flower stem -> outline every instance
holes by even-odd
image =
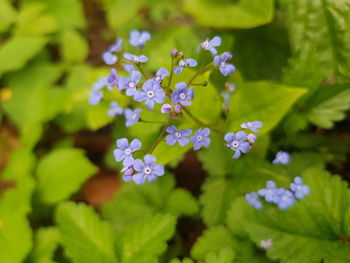
[[[183,107],[183,111],[198,124],[201,126],[208,127],[215,132],[221,135],[224,135],[224,132],[221,131],[215,128],[214,128],[210,125],[206,124],[194,116],[187,108]]]
[[[174,58],[171,58],[171,66],[169,79],[168,83],[166,87],[166,91],[169,95],[170,93],[170,86],[172,81],[173,75],[174,62]]]
[[[167,121],[164,123],[163,128],[160,134],[155,142],[152,146],[149,151],[149,154],[153,154],[152,153],[155,149],[159,143],[160,143],[164,136],[167,128],[169,124],[171,119],[170,120],[170,116]]]
[[[149,79],[150,77],[146,73],[142,67],[143,66],[139,63],[138,63],[134,65],[136,65],[136,66],[140,71],[144,78]]]
[[[209,63],[211,64],[206,64],[208,65],[204,66],[197,71],[194,75],[187,83],[188,86],[192,84],[192,83],[200,74],[209,69],[213,67],[214,67],[212,63]]]

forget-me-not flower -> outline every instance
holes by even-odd
[[[217,50],[214,48],[221,45],[221,38],[219,36],[215,36],[212,40],[207,39],[203,42],[200,45],[200,47],[211,52],[213,56],[217,54]],[[197,50],[198,52],[198,49]]]
[[[266,202],[278,204],[280,198],[277,192],[276,183],[270,180],[266,182],[266,188],[264,189],[260,189],[258,192],[259,195],[263,197],[264,197]]]
[[[116,63],[118,61],[118,57],[114,54],[112,53],[116,53],[120,51],[122,47],[122,39],[118,38],[117,38],[115,42],[104,52],[102,57],[103,57],[104,62],[108,65],[112,65]]]
[[[175,74],[180,74],[182,71],[184,67],[188,66],[193,67],[197,66],[197,61],[191,58],[187,58],[189,59],[183,59],[179,61],[178,67],[174,68],[174,70],[173,70]]]
[[[134,172],[133,166],[125,166],[121,171],[122,174],[123,172],[123,178],[122,176],[123,181],[127,182],[131,181],[133,176]]]
[[[135,109],[134,111],[130,109],[125,109],[124,112],[124,116],[125,114],[126,121],[125,125],[128,127],[132,126],[134,124],[139,120],[140,116],[140,112],[142,112],[142,110],[140,109]]]
[[[295,177],[293,183],[291,183],[290,188],[293,191],[296,198],[301,199],[306,195],[308,195],[310,194],[310,190],[309,186],[303,184],[303,181],[301,177]]]
[[[249,193],[245,194],[245,198],[248,202],[248,204],[256,209],[261,209],[263,206],[260,200],[259,199],[258,194],[255,192],[251,192],[253,193]]]
[[[179,103],[182,105],[187,106],[191,105],[192,103],[192,102],[188,100],[192,100],[194,97],[194,89],[191,87],[190,86],[187,90],[187,84],[184,82],[180,82],[176,84],[175,85],[176,91],[173,91],[171,97],[172,102],[176,104]]]
[[[289,190],[282,188],[278,188],[276,192],[278,194],[279,198],[277,203],[276,203],[280,209],[284,210],[290,207],[291,206],[293,206],[295,202],[295,198],[292,192]]]
[[[156,157],[153,156],[149,154],[147,154],[144,158],[144,163],[141,159],[136,159],[133,163],[133,167],[136,172],[137,170],[137,173],[133,175],[133,179],[136,184],[142,184],[147,180],[148,182],[152,182],[156,180],[158,176],[163,176],[164,174],[164,166],[160,164],[156,164]]]
[[[166,136],[166,143],[171,146],[175,144],[177,142],[182,146],[186,146],[189,142],[190,140],[185,136],[189,136],[192,134],[192,130],[190,129],[179,130],[174,126],[170,126],[165,130],[170,134]]]
[[[125,59],[129,60],[135,63],[143,63],[148,61],[148,58],[144,55],[137,56],[133,54],[128,53],[124,53],[123,55]]]
[[[271,162],[274,164],[281,164],[285,165],[289,164],[290,160],[290,154],[287,152],[279,151],[276,155],[275,159]]]
[[[145,82],[142,87],[143,91],[141,91],[137,90],[135,93],[134,100],[138,102],[145,101],[145,105],[151,110],[154,108],[154,104],[157,103],[161,104],[165,101],[166,97],[165,93],[159,83],[151,79]]]
[[[156,73],[156,76],[152,79],[158,82],[159,83],[161,83],[164,78],[169,75],[169,74],[168,70],[164,68],[160,68]]]
[[[108,111],[108,116],[113,117],[115,117],[117,115],[122,115],[123,113],[123,108],[118,105],[118,103],[113,101],[113,102],[110,103],[110,109]]]
[[[93,89],[91,93],[90,92],[89,102],[91,105],[95,105],[99,104],[99,103],[103,97],[103,92],[100,90],[103,88],[107,85],[107,81],[106,77],[100,77],[93,85]]]
[[[144,47],[146,41],[150,40],[151,36],[149,32],[147,31],[143,31],[141,32],[137,30],[133,30],[130,32],[130,36],[129,41],[131,45],[136,47],[140,48],[140,49]]]
[[[135,70],[132,70],[130,74],[130,78],[126,77],[120,77],[119,80],[119,89],[121,90],[126,89],[126,94],[127,96],[131,96],[135,95],[136,89],[138,84],[142,77],[141,73]]]
[[[202,146],[206,147],[210,144],[211,140],[208,137],[210,133],[210,129],[209,128],[205,128],[203,129],[198,129],[195,133],[190,139],[194,144],[194,145],[193,149],[196,150],[200,149]]]
[[[248,129],[252,131],[257,133],[259,132],[258,128],[262,128],[263,126],[262,122],[260,121],[251,121],[253,122],[248,122],[241,124],[241,127],[245,129]]]
[[[119,162],[123,160],[123,165],[128,167],[129,166],[133,165],[134,159],[132,154],[136,151],[140,149],[142,145],[140,140],[136,139],[134,139],[129,143],[127,139],[125,138],[121,138],[123,139],[118,139],[116,142],[118,148],[113,151],[114,155],[116,161]]]
[[[220,56],[218,55],[214,57],[214,64],[219,67],[219,69],[221,73],[223,76],[227,76],[234,73],[235,71],[235,66],[226,62],[233,57],[232,56],[231,52],[225,52]]]
[[[107,78],[108,88],[110,90],[117,86],[118,86],[118,80],[117,71],[113,68],[112,68],[110,73]]]
[[[224,138],[227,143],[226,146],[232,149],[235,153],[232,157],[236,159],[240,157],[241,153],[245,153],[249,151],[250,147],[249,143],[245,141],[247,137],[246,133],[242,131],[239,131],[235,134],[232,132],[227,133]]]

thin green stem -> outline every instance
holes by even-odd
[[[188,87],[190,85],[192,85],[192,83],[200,74],[209,69],[214,66],[213,65],[212,63],[209,64],[199,69],[194,75],[187,83]]]
[[[173,75],[174,62],[174,58],[172,58],[171,61],[171,66],[169,80],[167,85],[166,88],[167,91],[170,91],[170,86],[172,81]]]
[[[215,132],[221,135],[225,135],[223,134],[225,133],[215,128],[210,125],[206,124],[194,116],[187,108],[184,107],[182,108],[184,112],[198,124],[201,126],[206,127],[208,127]]]
[[[149,77],[142,67],[143,66],[139,63],[135,64],[136,66],[140,71],[144,78],[149,79]]]
[[[160,134],[155,142],[152,146],[149,151],[149,154],[153,154],[152,153],[159,143],[160,143],[164,136],[167,128],[169,124],[171,119],[170,120],[170,116],[167,121],[164,123],[163,128]]]
[[[148,121],[141,118],[139,121],[141,122],[148,123],[158,124],[162,124],[165,122],[161,122],[159,121],[160,122],[154,121]]]

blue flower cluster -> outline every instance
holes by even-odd
[[[262,209],[263,205],[259,198],[259,197],[263,197],[267,203],[271,203],[277,205],[279,209],[284,210],[294,205],[296,199],[303,199],[305,195],[310,195],[310,188],[306,185],[304,185],[301,177],[295,177],[293,183],[290,184],[290,189],[281,188],[277,188],[275,182],[269,180],[266,184],[266,188],[258,190],[258,192],[246,193],[245,197],[248,202],[248,204],[257,209]]]
[[[151,182],[164,174],[164,166],[156,163],[156,157],[151,154],[160,142],[164,141],[171,146],[177,144],[183,147],[192,142],[194,151],[210,145],[211,141],[209,137],[212,131],[224,137],[226,146],[234,151],[233,158],[239,158],[242,153],[248,152],[257,138],[256,134],[263,125],[260,121],[242,123],[240,131],[224,133],[198,120],[187,108],[192,105],[195,98],[194,80],[201,73],[213,68],[219,70],[223,76],[227,76],[235,72],[235,66],[228,61],[233,57],[230,51],[219,54],[217,49],[221,44],[222,39],[218,36],[213,37],[199,44],[198,51],[211,52],[212,60],[209,64],[199,68],[196,74],[188,82],[182,81],[172,84],[173,74],[180,74],[188,67],[194,68],[198,66],[198,62],[193,58],[186,58],[184,53],[175,49],[170,52],[171,68],[167,69],[162,67],[152,74],[144,70],[143,65],[149,59],[141,53],[137,55],[123,51],[123,40],[118,38],[103,54],[102,59],[108,65],[113,66],[108,76],[98,79],[94,85],[90,95],[90,105],[98,105],[108,92],[118,92],[132,98],[127,106],[121,105],[114,101],[111,102],[107,114],[111,117],[125,116],[125,126],[129,127],[140,121],[146,121],[141,118],[142,110],[154,110],[168,115],[168,119],[163,123],[163,130],[150,149],[141,149],[143,143],[138,139],[134,139],[130,142],[125,138],[117,140],[117,147],[114,151],[115,160],[123,164],[122,172],[124,181],[133,181],[138,184],[142,184],[147,181]],[[132,46],[142,50],[151,37],[150,32],[134,30],[130,32],[129,42]],[[177,129],[176,124],[183,114],[192,119],[201,127],[194,132],[190,129]],[[235,91],[234,83],[226,83],[227,93],[224,97],[224,104],[228,104],[231,94]],[[137,152],[145,152],[144,159],[134,159],[133,154]],[[205,87],[207,82],[198,85]],[[247,135],[246,130],[251,130]]]

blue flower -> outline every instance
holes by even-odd
[[[282,188],[278,188],[280,189],[277,189],[277,193],[279,197],[279,199],[277,203],[278,207],[283,210],[287,209],[288,207],[293,206],[295,202],[295,198],[292,192],[288,190]]]
[[[189,136],[192,134],[192,130],[188,129],[181,130],[177,130],[175,126],[170,126],[165,130],[170,134],[166,136],[166,143],[171,146],[175,144],[177,142],[182,146],[186,146],[189,142],[190,140],[184,136]]]
[[[184,82],[180,82],[176,84],[175,85],[176,91],[173,91],[171,97],[172,102],[176,104],[179,103],[185,106],[188,106],[192,104],[193,103],[187,100],[192,100],[194,97],[194,89],[191,87],[187,89],[187,84]]]
[[[205,50],[209,50],[212,54],[213,56],[217,54],[217,50],[214,48],[221,45],[221,38],[219,36],[215,36],[214,38],[209,41],[209,39],[207,39],[199,45],[199,46]],[[197,50],[198,52],[198,49]]]
[[[251,133],[252,134],[248,134],[247,137],[247,141],[252,144],[256,142],[254,141],[256,141],[257,137],[255,134]]]
[[[142,77],[141,73],[135,70],[132,70],[130,74],[130,78],[126,77],[120,77],[119,80],[118,85],[119,83],[119,89],[121,90],[126,89],[126,94],[127,96],[131,96],[135,95],[136,89],[138,84]]]
[[[140,112],[142,112],[142,110],[140,109],[135,109],[134,111],[130,109],[125,109],[124,114],[126,118],[126,124],[124,124],[128,127],[132,126],[134,124],[139,120],[140,116]]]
[[[231,64],[228,64],[227,61],[232,58],[232,54],[229,52],[225,52],[220,56],[218,55],[214,57],[214,64],[219,67],[219,69],[221,73],[223,76],[227,76],[234,73],[235,71],[235,66]]]
[[[303,181],[301,177],[296,177],[295,176],[293,184],[292,182],[290,186],[291,189],[294,193],[296,198],[301,199],[306,195],[308,195],[310,194],[310,190],[309,186],[303,184]]]
[[[266,202],[278,204],[280,198],[277,192],[276,184],[273,181],[269,180],[266,184],[266,188],[264,189],[260,189],[258,192],[259,195],[263,197],[264,197]]]
[[[279,151],[276,155],[275,159],[271,162],[274,164],[281,164],[285,165],[289,164],[290,160],[290,154],[287,152]]]
[[[115,42],[103,53],[103,59],[106,64],[111,65],[115,64],[118,60],[117,56],[114,54],[112,53],[116,53],[120,51],[122,47],[122,39],[118,38],[117,38]]]
[[[140,48],[140,49],[144,47],[146,41],[148,41],[151,37],[149,32],[148,31],[144,31],[140,32],[137,30],[133,30],[130,32],[130,36],[129,41],[131,45],[136,47]]]
[[[141,140],[136,139],[132,140],[130,144],[126,138],[121,138],[123,139],[118,139],[116,142],[118,148],[113,151],[115,159],[118,162],[124,160],[123,163],[124,166],[129,166],[133,165],[134,159],[132,155],[134,152],[140,149],[142,145],[140,141]]]
[[[258,121],[251,121],[253,122],[248,122],[241,124],[241,127],[245,129],[248,129],[252,131],[257,133],[259,132],[258,128],[264,127],[263,126],[262,122]]]
[[[168,70],[164,68],[160,68],[157,72],[155,77],[153,79],[159,83],[161,83],[161,82],[165,77],[169,75],[169,74]]]
[[[205,128],[202,130],[203,129],[199,129],[194,133],[196,134],[189,139],[194,143],[194,145],[193,149],[196,150],[200,149],[202,146],[206,147],[210,144],[211,140],[208,137],[210,133],[210,129],[209,128]]]
[[[163,104],[161,108],[161,113],[167,114],[171,112],[172,108],[172,106],[170,104],[166,103],[167,104]]]
[[[134,172],[133,166],[125,166],[121,171],[121,173],[124,173],[122,178],[123,180],[123,181],[127,182],[131,181],[133,176]]]
[[[232,132],[227,133],[224,138],[227,143],[226,146],[232,149],[235,153],[232,157],[236,159],[240,157],[241,153],[245,153],[249,151],[250,147],[249,143],[245,141],[247,137],[246,133],[242,131],[239,131],[235,134]]]
[[[111,102],[110,105],[110,109],[108,111],[108,116],[113,117],[117,115],[122,115],[123,113],[123,108],[119,106],[117,102]]]
[[[148,58],[144,55],[137,56],[129,53],[124,53],[123,55],[125,59],[129,60],[135,63],[143,63],[148,61]]]
[[[131,64],[126,63],[125,65],[124,63],[124,69],[131,74],[134,70],[135,72],[135,69],[133,65]]]
[[[139,159],[135,160],[133,164],[134,170],[138,172],[132,178],[136,184],[142,184],[147,180],[148,182],[152,182],[156,180],[158,176],[163,176],[164,174],[164,166],[160,164],[155,164],[156,162],[156,157],[153,156],[149,154],[147,154],[144,158],[144,163],[143,161]]]
[[[107,85],[107,81],[106,77],[100,77],[93,85],[93,89],[91,93],[89,98],[89,102],[91,105],[95,105],[99,104],[99,103],[103,97],[103,92],[99,91]]]
[[[142,87],[143,91],[141,91],[137,90],[135,93],[134,100],[138,102],[145,101],[145,105],[151,110],[154,108],[154,104],[157,103],[161,104],[165,101],[166,97],[165,93],[161,87],[159,83],[151,79],[145,82]]]
[[[197,61],[191,58],[183,60],[181,60],[179,62],[178,67],[174,68],[174,70],[173,70],[175,74],[180,74],[185,66],[195,67],[198,64]]]
[[[110,75],[108,75],[107,80],[108,85],[108,89],[112,89],[117,86],[118,86],[118,80],[117,71],[113,68],[112,67]]]
[[[256,209],[261,209],[263,205],[262,205],[261,201],[260,201],[257,193],[255,192],[251,192],[253,193],[247,193],[245,196],[245,198],[248,202],[248,204]]]

